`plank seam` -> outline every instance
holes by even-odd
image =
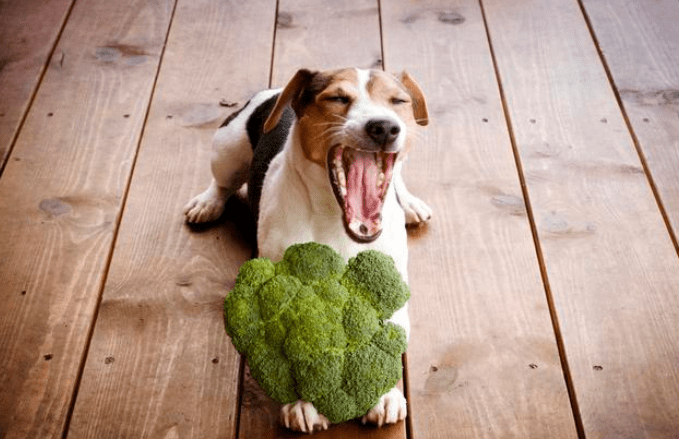
[[[239,364],[238,385],[235,403],[237,404],[235,412],[235,425],[234,438],[240,438],[242,412],[245,383],[245,365],[246,361],[244,356],[239,354]],[[276,41],[277,35],[280,0],[276,0],[272,37],[272,43],[270,55],[270,59],[268,85],[269,89],[273,87],[273,78],[276,47]],[[253,258],[257,256],[253,251]]]
[[[662,198],[654,180],[652,173],[648,164],[639,139],[635,131],[619,92],[614,78],[597,37],[592,23],[582,0],[577,1],[591,37],[593,41],[599,58],[603,66],[606,75],[632,140],[634,146],[639,157],[642,168],[649,184],[673,245],[678,257],[679,257],[679,239],[675,233],[663,202]]]
[[[410,379],[407,364],[408,366],[408,361],[407,352],[402,355],[403,384],[403,392],[407,402],[409,401],[410,395],[409,385]],[[408,410],[407,415],[405,421],[405,433],[407,439],[411,439],[415,437],[414,432],[414,423],[412,417],[412,410]]]
[[[270,60],[268,87],[272,89],[274,68],[275,57],[276,43],[278,24],[279,10],[280,4],[280,0],[276,0],[275,13],[273,31],[272,41],[271,56],[271,62]]]
[[[243,355],[239,354],[239,362],[238,385],[237,392],[235,400],[236,407],[235,412],[235,423],[234,438],[239,438],[240,434],[242,406],[244,392],[245,366],[245,359]]]
[[[23,127],[45,77],[48,69],[65,28],[69,20],[75,4],[77,0],[71,0],[70,5],[65,15],[60,28],[53,42],[46,60],[43,64],[36,83],[25,107],[15,131],[9,144],[8,150],[5,155],[5,160],[0,165],[0,178],[1,178],[12,154]]]
[[[562,369],[577,433],[580,439],[586,439],[584,427],[570,368],[551,288],[549,280],[532,207],[519,152],[500,72],[496,56],[493,48],[492,39],[483,2],[483,0],[479,0],[479,4],[487,38],[490,53],[495,73],[502,106],[522,193],[540,270],[540,274],[544,287],[545,293]]]
[[[381,0],[377,0],[378,18],[379,31],[380,39],[380,54],[381,59],[380,61],[382,71],[386,71],[385,57],[384,42],[383,23],[382,14],[382,4]]]
[[[88,330],[87,341],[81,358],[70,401],[70,405],[67,414],[62,435],[62,439],[67,439],[74,410],[90,348],[103,297],[104,291],[115,251],[117,241],[121,223],[125,212],[132,182],[133,177],[150,114],[150,110],[153,103],[157,85],[164,58],[167,45],[179,0],[174,0],[173,6],[161,51],[147,106],[137,144],[133,157],[128,178],[123,193],[120,210],[117,216],[111,242],[98,292],[97,302],[94,311],[94,316]]]

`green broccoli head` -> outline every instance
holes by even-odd
[[[401,376],[401,354],[407,349],[404,329],[385,321],[408,300],[410,293],[389,256],[373,250],[361,252],[347,263],[330,247],[316,243],[296,244],[287,249],[282,260],[274,264],[266,258],[253,259],[242,265],[235,286],[225,299],[225,325],[236,349],[247,357],[252,375],[270,397],[283,404],[301,399],[310,402],[334,424],[363,415],[378,402],[379,398],[396,384]]]

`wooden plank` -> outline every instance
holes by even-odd
[[[5,0],[0,7],[0,68],[0,171],[1,171],[39,81],[46,67],[49,56],[60,32],[73,0]]]
[[[183,205],[210,182],[211,137],[226,115],[245,103],[254,92],[267,86],[275,11],[275,0],[244,1],[180,0],[176,10],[119,233],[70,428],[69,438],[89,437],[104,438],[233,438],[237,424],[240,359],[225,331],[223,321],[223,297],[233,285],[240,264],[251,255],[243,205],[233,204],[219,225],[191,230],[184,224]]]
[[[675,236],[675,247],[679,250],[676,238],[679,234],[679,121],[678,113],[679,103],[679,28],[676,24],[679,13],[679,2],[666,0],[645,4],[627,0],[623,1],[585,1],[584,5],[634,132],[642,151]]]
[[[365,67],[381,65],[380,29],[377,3],[373,0],[346,2],[307,0],[280,0],[277,22],[276,42],[272,77],[274,86],[283,86],[299,67],[322,69],[350,66]],[[306,437],[285,430],[279,423],[279,405],[264,395],[260,387],[251,379],[247,369],[243,386],[243,401],[241,406],[239,438]],[[364,427],[357,420],[346,423],[332,426],[329,430],[313,434],[319,438],[345,438],[349,437],[384,438],[405,438],[405,422],[384,428]]]
[[[3,287],[3,303],[0,309],[0,429],[5,438],[60,437],[69,411],[95,312],[124,196],[169,23],[172,3],[164,2],[92,0],[75,5],[55,52],[64,55],[52,59],[0,183],[0,283]]]
[[[423,141],[412,152],[406,167],[406,180],[413,193],[421,195],[435,212],[429,226],[410,237],[411,311],[412,333],[408,351],[409,397],[413,437],[418,438],[564,438],[577,436],[555,337],[505,119],[483,21],[478,2],[430,0],[414,2],[382,1],[385,63],[389,70],[406,69],[424,85],[431,113],[432,125],[424,130]]]
[[[679,322],[677,318],[679,274],[679,263],[668,233],[578,4],[570,0],[555,0],[529,3],[488,0],[484,1],[491,38],[531,202],[532,208],[584,427],[587,438],[671,438],[679,431]]]
[[[276,43],[272,76],[273,87],[283,87],[299,68],[311,68],[319,70],[347,67],[380,68],[382,63],[378,9],[377,0],[358,0],[350,2],[334,2],[330,0],[281,0],[277,20]]]

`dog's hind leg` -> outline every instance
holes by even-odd
[[[249,139],[246,127],[247,118],[251,112],[249,107],[253,106],[252,102],[226,121],[224,125],[218,129],[213,138],[213,153],[211,164],[213,178],[208,188],[203,192],[195,197],[185,206],[184,212],[188,223],[202,223],[215,220],[221,216],[226,202],[248,179],[250,165],[253,155],[253,149]]]

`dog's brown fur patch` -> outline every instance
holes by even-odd
[[[332,146],[332,136],[333,130],[338,129],[344,122],[351,105],[358,97],[358,81],[357,72],[353,69],[344,69],[336,71],[318,74],[323,78],[322,82],[328,84],[321,90],[314,90],[314,99],[298,115],[298,119],[300,134],[300,141],[306,158],[311,161],[325,168],[328,149]],[[346,99],[347,103],[340,101],[340,97]]]

